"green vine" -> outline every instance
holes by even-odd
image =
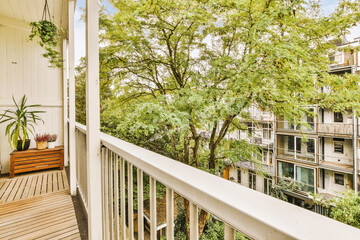
[[[52,67],[56,67],[61,68],[63,63],[63,59],[61,55],[57,49],[57,45],[59,44],[61,38],[60,33],[58,28],[55,24],[50,21],[46,20],[42,20],[38,22],[31,22],[30,25],[32,28],[31,34],[29,35],[29,39],[32,40],[37,39],[40,46],[44,48],[47,52],[43,54],[43,57],[48,58],[50,63]]]

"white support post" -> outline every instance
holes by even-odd
[[[128,238],[129,240],[133,240],[134,238],[134,225],[133,208],[134,210],[133,201],[133,166],[129,161],[128,163],[128,205],[128,230],[129,234]]]
[[[102,219],[101,182],[101,172],[100,149],[100,114],[99,69],[99,11],[98,0],[86,0],[86,61],[87,65],[86,72],[86,105],[87,145],[87,167],[88,197],[88,230],[90,239],[102,239]]]
[[[190,202],[190,240],[197,240],[199,239],[198,228],[199,230],[198,223],[198,207],[194,203]]]
[[[67,54],[67,48],[68,44],[66,39],[63,40],[62,51],[62,55],[64,60],[63,65],[63,136],[64,156],[64,165],[66,166],[69,164],[68,159],[68,70],[67,65],[68,67]]]
[[[68,53],[69,75],[69,143],[70,177],[70,191],[71,195],[76,195],[76,153],[75,118],[75,64],[74,59],[75,61],[74,48],[74,23],[75,5],[75,1],[69,1],[68,9],[69,13],[68,17],[69,27],[69,44],[68,48],[69,52]]]
[[[138,240],[144,240],[144,224],[143,205],[143,174],[142,170],[138,168],[137,171],[137,181],[138,207]]]
[[[157,227],[156,205],[156,181],[153,177],[149,176],[150,180],[150,240],[156,240],[157,238]]]
[[[358,174],[357,157],[357,144],[358,140],[357,135],[357,126],[356,122],[357,122],[356,112],[354,109],[353,114],[353,189],[356,194],[358,191]]]
[[[235,240],[235,231],[232,227],[225,223],[224,224],[224,240]]]
[[[126,215],[125,208],[126,210],[125,204],[126,204],[125,184],[125,162],[123,158],[120,158],[120,201],[120,205],[121,219],[120,223],[121,227],[121,234],[120,238],[121,240],[125,240],[126,238]]]
[[[166,187],[166,218],[167,222],[166,231],[166,239],[169,240],[174,240],[174,197],[173,190],[168,187]]]
[[[115,190],[114,188],[115,194],[114,198],[115,206],[115,238],[116,240],[120,239],[119,220],[119,157],[115,153],[114,158],[115,170],[114,168],[115,174],[114,180]]]

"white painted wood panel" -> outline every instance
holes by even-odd
[[[25,93],[28,99],[28,104],[41,104],[40,110],[46,111],[42,116],[45,124],[40,123],[36,128],[36,133],[53,133],[59,135],[56,145],[63,145],[63,86],[62,69],[49,68],[48,60],[41,55],[45,51],[35,42],[28,41],[29,31],[7,26],[0,25],[0,114],[6,109],[14,107],[12,99],[12,94],[18,102]],[[9,172],[9,153],[11,152],[5,132],[6,124],[0,124],[0,160],[2,167],[2,173]],[[31,135],[32,142],[30,147],[35,147],[35,143]]]

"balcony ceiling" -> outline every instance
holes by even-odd
[[[0,0],[0,17],[4,17],[10,19],[18,20],[18,21],[27,23],[41,20],[45,2],[45,0]],[[67,12],[68,0],[48,0],[48,3],[51,17],[55,24],[65,30],[67,29],[67,21],[68,23]],[[0,25],[2,22],[0,20]]]

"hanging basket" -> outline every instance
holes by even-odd
[[[60,36],[59,29],[51,20],[50,12],[47,0],[45,0],[45,3],[43,11],[42,20],[37,22],[31,22],[30,25],[32,28],[31,34],[29,36],[30,40],[38,39],[39,45],[47,51],[43,55],[44,57],[49,59],[49,61],[53,67],[62,67],[63,60],[61,57],[61,55],[57,49],[57,46],[61,38]]]

